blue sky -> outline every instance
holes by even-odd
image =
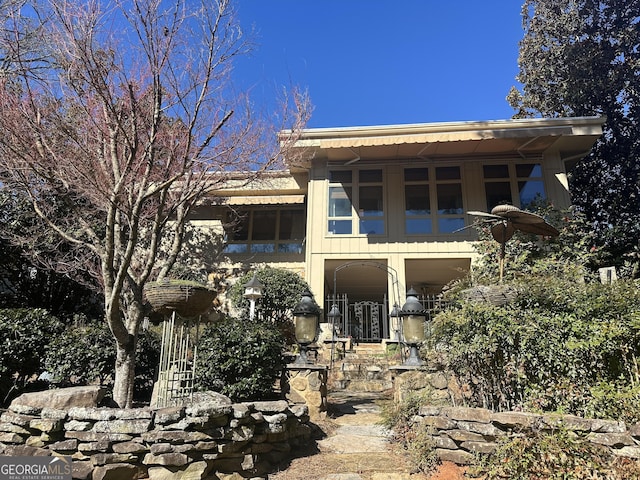
[[[520,13],[522,3],[517,0],[240,0],[237,4],[241,24],[244,30],[257,29],[256,50],[237,64],[235,73],[237,81],[250,88],[256,103],[268,105],[280,88],[293,84],[308,90],[315,108],[309,128],[507,119],[514,113],[505,98],[517,75],[518,42],[523,36]]]

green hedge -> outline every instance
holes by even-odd
[[[52,386],[61,387],[98,383],[108,387],[112,387],[116,357],[115,341],[106,323],[100,321],[67,328],[63,333],[52,340],[47,349],[45,364]],[[134,384],[135,400],[144,401],[150,400],[160,353],[160,337],[155,331],[147,330],[140,333],[138,338],[136,368]]]
[[[497,307],[484,303],[462,301],[436,318],[432,340],[437,347],[446,350],[453,369],[470,385],[474,404],[501,410],[524,408],[545,411],[558,411],[582,415],[640,421],[640,371],[638,365],[640,350],[640,283],[636,281],[619,281],[611,285],[581,282],[577,277],[532,276],[527,281],[517,284],[520,293],[517,300],[509,305]]]
[[[275,397],[274,384],[279,379],[284,366],[283,351],[285,343],[282,333],[271,324],[260,321],[252,321],[244,319],[227,319],[213,324],[205,329],[198,344],[198,359],[196,367],[196,387],[201,390],[213,390],[225,394],[235,401],[262,400]]]
[[[56,317],[41,309],[0,309],[0,405],[5,405],[26,388],[44,371],[44,359],[46,348],[50,341],[58,337],[64,330],[64,325]]]

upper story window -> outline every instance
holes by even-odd
[[[405,234],[443,234],[452,233],[464,227],[464,214],[461,171],[458,166],[410,168],[404,169],[405,198]]]
[[[352,171],[330,171],[330,178],[328,214],[328,229],[330,233],[339,234],[352,234],[352,196]]]
[[[233,214],[233,218],[228,219],[226,231],[226,243],[225,252],[238,254],[247,253],[302,253],[305,234],[305,213],[303,208],[278,209],[274,208],[255,208],[246,210]]]
[[[383,174],[381,169],[368,169],[364,170],[330,170],[329,185],[328,222],[328,233],[347,235],[353,234],[376,235],[384,234],[385,230],[384,195],[384,189]]]
[[[526,208],[535,202],[546,199],[541,164],[511,164],[491,164],[483,165],[483,171],[487,206],[488,211],[500,204],[507,203],[515,205],[521,208]]]

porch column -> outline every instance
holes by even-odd
[[[326,295],[324,281],[324,257],[321,255],[309,255],[305,275],[305,280],[309,286],[311,291],[322,311],[323,312],[319,319],[320,323],[326,322],[325,313],[323,308]]]

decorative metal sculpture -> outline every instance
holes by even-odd
[[[162,332],[161,355],[155,397],[152,401],[154,407],[163,407],[189,399],[193,392],[195,370],[197,359],[197,343],[200,315],[210,309],[216,293],[205,286],[191,282],[165,280],[158,282],[149,282],[144,289],[145,297],[155,311],[165,315]],[[195,328],[195,338],[192,332]]]
[[[559,235],[558,230],[547,222],[544,218],[536,214],[522,210],[512,205],[498,205],[492,209],[490,213],[475,211],[469,211],[467,214],[484,218],[480,223],[489,223],[492,237],[500,244],[499,265],[499,278],[502,283],[504,271],[505,255],[505,246],[507,241],[512,238],[516,230],[537,235],[554,237]]]

